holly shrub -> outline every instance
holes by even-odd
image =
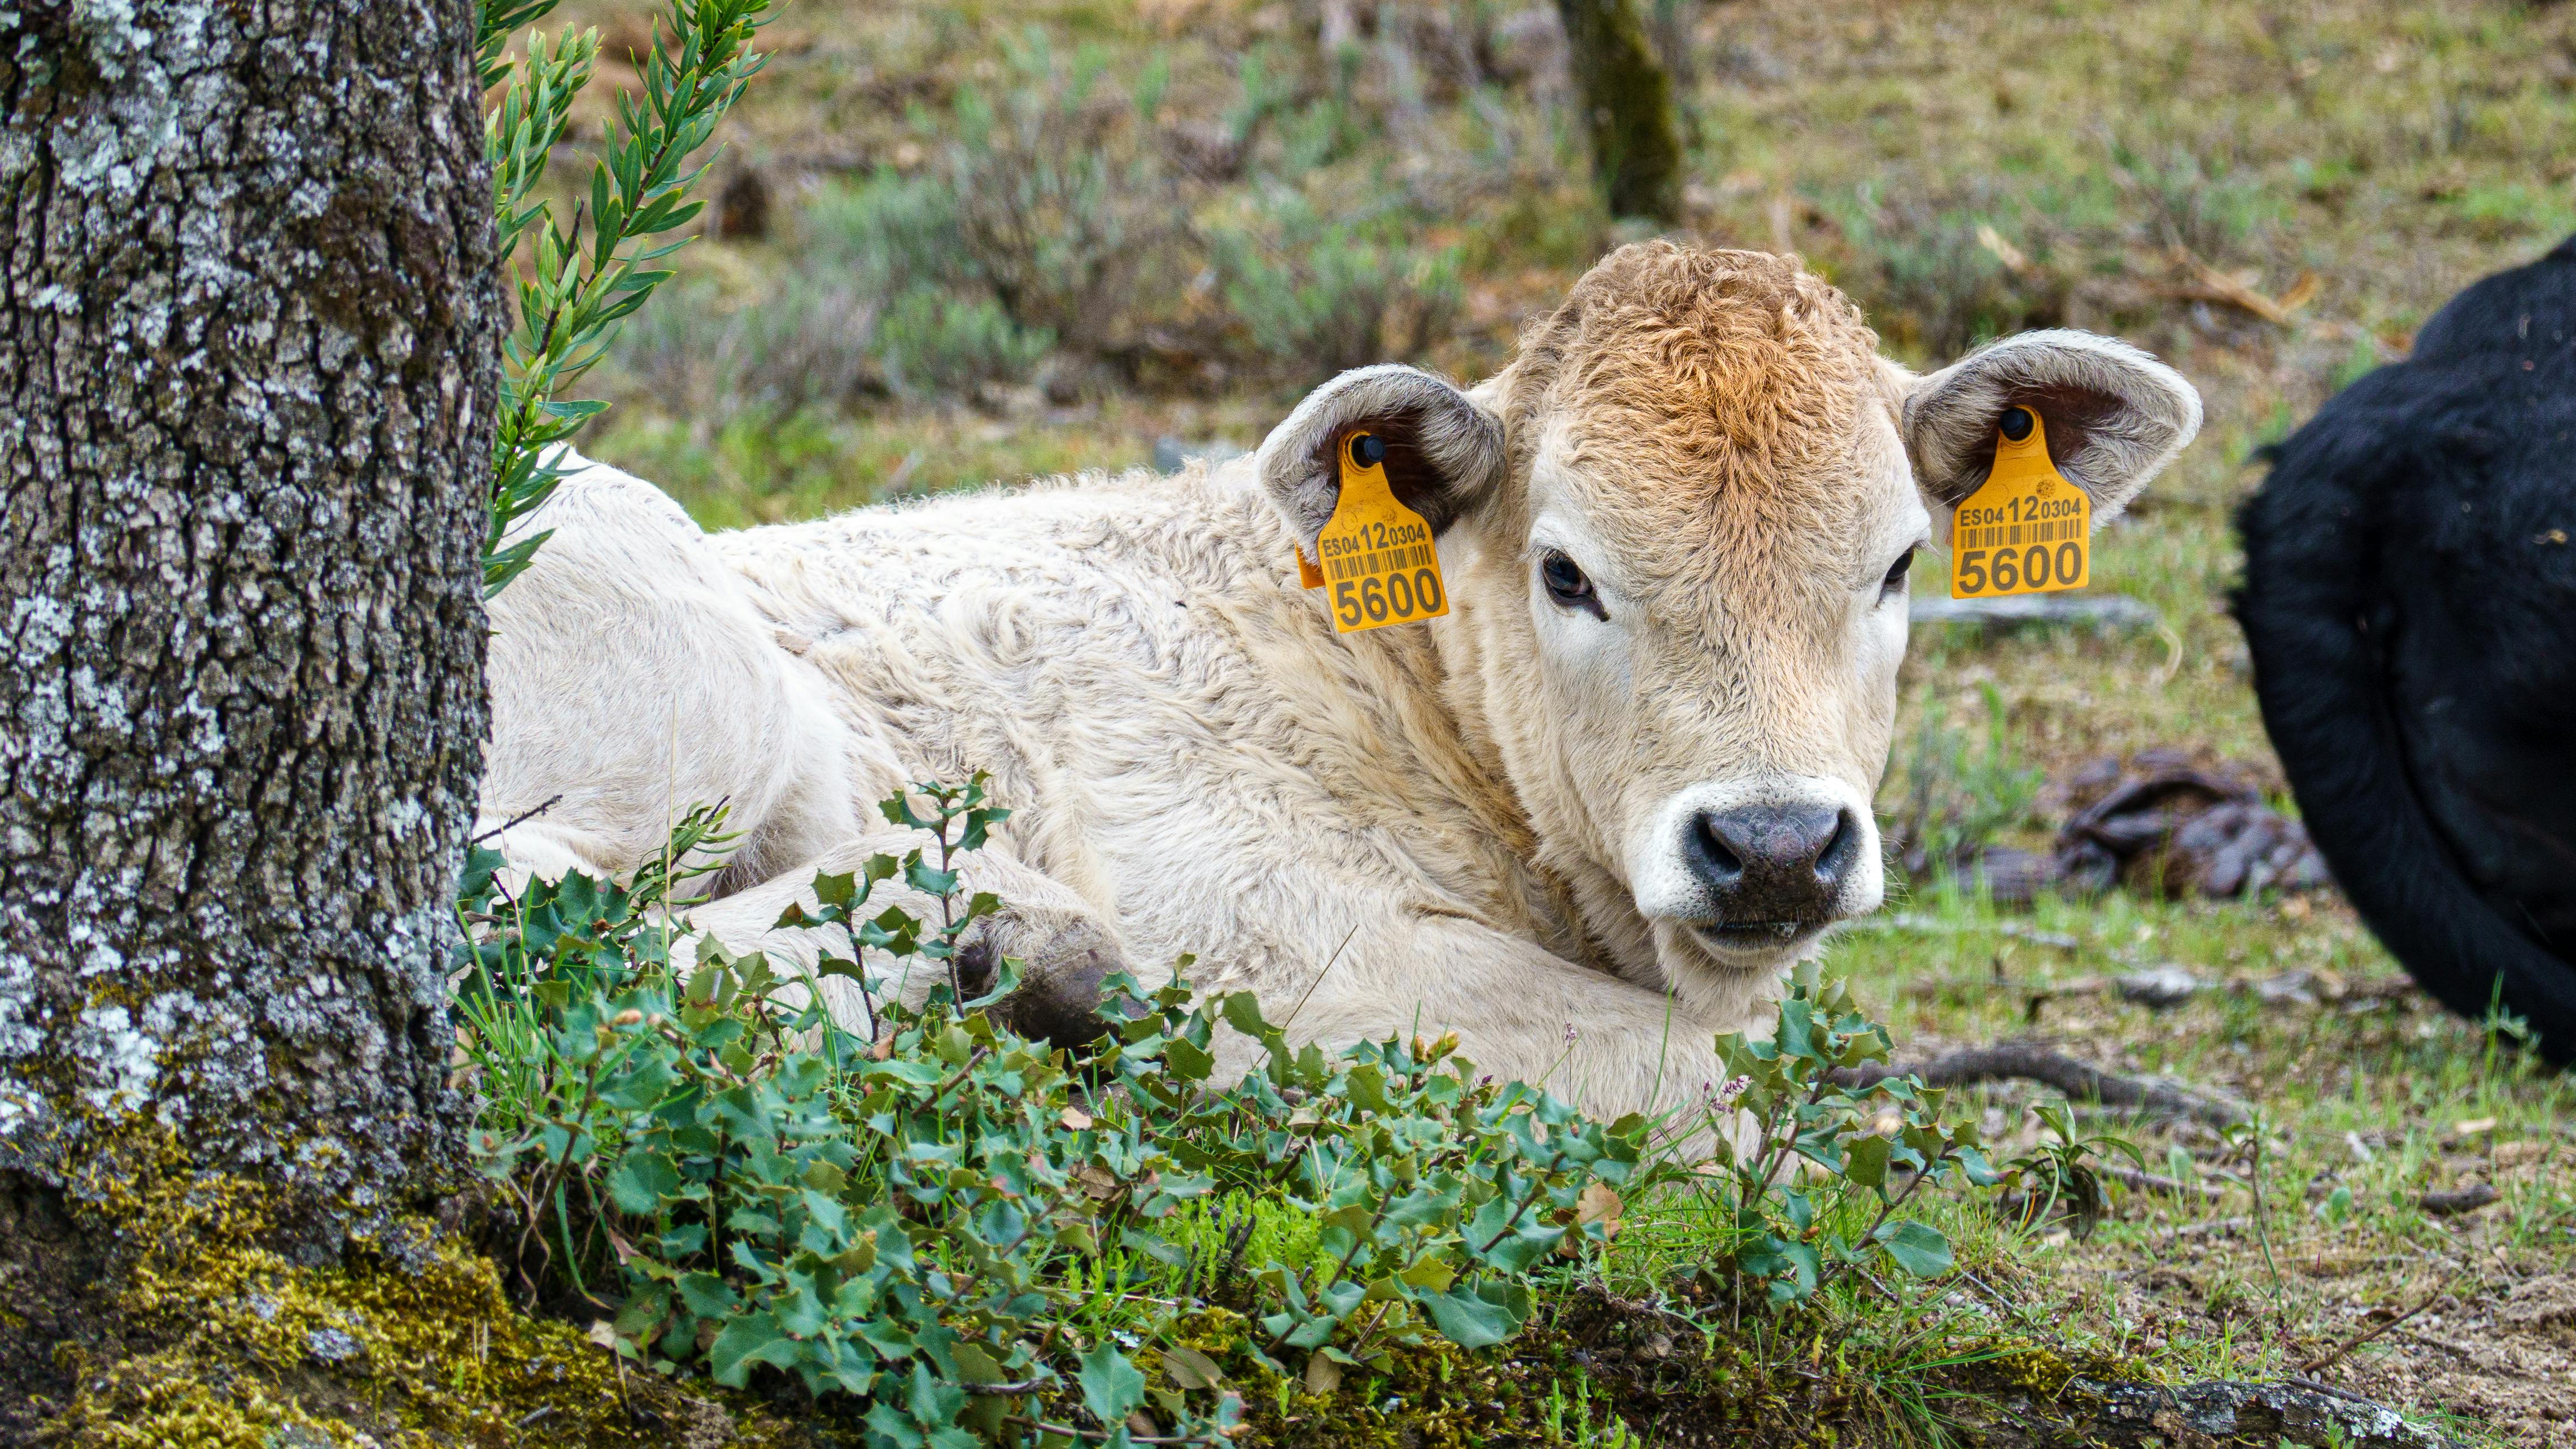
[[[623,886],[577,875],[513,886],[498,857],[478,851],[461,907],[471,946],[456,978],[461,1076],[481,1092],[473,1152],[523,1228],[515,1256],[528,1298],[598,1317],[595,1336],[642,1369],[798,1389],[871,1446],[1219,1443],[1242,1422],[1239,1384],[1300,1379],[1313,1392],[1434,1339],[1473,1351],[1506,1342],[1530,1321],[1548,1282],[1607,1243],[1629,1199],[1673,1183],[1719,1197],[1732,1224],[1717,1265],[1787,1304],[1839,1270],[1883,1258],[1921,1278],[1949,1269],[1948,1243],[1900,1210],[1922,1185],[1996,1181],[1970,1130],[1941,1123],[1941,1095],[1905,1078],[1839,1087],[1833,1071],[1886,1058],[1887,1036],[1809,969],[1793,980],[1772,1039],[1720,1038],[1731,1081],[1684,1120],[1595,1122],[1539,1088],[1480,1077],[1451,1036],[1294,1047],[1248,993],[1194,996],[1180,973],[1156,989],[1121,974],[1107,982],[1101,1040],[1075,1051],[1018,1036],[995,1019],[1018,963],[1004,962],[988,995],[962,1001],[946,964],[990,898],[960,900],[954,861],[1001,818],[978,781],[887,802],[887,818],[923,829],[925,848],[815,882],[819,907],[784,915],[869,963],[823,954],[822,971],[852,978],[868,1002],[864,1021],[833,1021],[801,977],[701,936],[675,951],[689,872],[667,865],[722,849],[721,815],[692,814],[664,857]],[[875,885],[895,878],[941,900],[939,921],[869,907]],[[1186,1341],[1211,1304],[1239,1315],[1220,1358]],[[1221,1030],[1250,1039],[1259,1064],[1237,1083],[1217,1078]],[[935,962],[928,999],[912,1007],[888,985],[908,955]],[[1681,1140],[1715,1155],[1685,1164]]]

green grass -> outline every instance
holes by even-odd
[[[2182,368],[2209,406],[2203,438],[2095,548],[2095,585],[2150,604],[2161,627],[2136,633],[1918,631],[1903,682],[1901,742],[1928,719],[1973,736],[2000,699],[2012,752],[2055,778],[2088,759],[2174,745],[2244,764],[2278,787],[2226,598],[2240,567],[2227,518],[2260,475],[2248,460],[2371,365],[2403,354],[2416,326],[2470,279],[2535,256],[2576,224],[2576,108],[2569,101],[2576,9],[2490,1],[2410,10],[2339,0],[2289,10],[2245,0],[2064,0],[2044,6],[1729,3],[1681,6],[1691,45],[1691,230],[1712,242],[1796,250],[1855,295],[1897,356],[1931,366],[2005,312],[2130,336]],[[2538,1331],[2500,1338],[2492,1314],[2515,1285],[2576,1270],[2576,1091],[2415,996],[2377,993],[2396,968],[2332,896],[2211,906],[2113,896],[2014,913],[1925,886],[1829,949],[1910,1056],[2032,1032],[2102,1065],[2235,1093],[2268,1124],[2260,1161],[2198,1128],[2108,1119],[2161,1172],[2190,1171],[2216,1198],[2156,1198],[2113,1185],[2110,1216],[2089,1239],[2013,1233],[1957,1204],[1935,1208],[2035,1340],[2113,1353],[2166,1376],[2282,1374],[2441,1289],[2448,1299],[2320,1373],[2326,1380],[2514,1441],[2576,1445],[2576,1356]],[[1244,104],[1243,57],[1257,52],[1277,94],[1243,178],[1209,184],[1197,224],[1259,215],[1260,186],[1293,186],[1329,217],[1425,195],[1413,244],[1459,258],[1459,308],[1424,355],[1461,376],[1484,374],[1614,235],[1584,186],[1572,129],[1517,80],[1498,81],[1499,133],[1421,47],[1430,108],[1415,133],[1396,123],[1378,50],[1344,76],[1315,60],[1294,7],[1234,0],[1027,4],[798,0],[770,34],[783,53],[746,100],[727,160],[772,176],[789,222],[766,242],[701,240],[678,263],[742,305],[823,264],[794,219],[798,197],[872,174],[935,175],[959,91],[1007,82],[1005,51],[1031,25],[1096,52],[1117,81],[1168,64],[1167,120],[1220,124]],[[1142,461],[1160,434],[1254,443],[1312,381],[1214,359],[1089,372],[1076,400],[1049,402],[1030,385],[909,403],[875,392],[792,416],[708,416],[605,372],[616,410],[585,447],[663,484],[713,527],[802,517],[895,495]],[[1804,1393],[1852,1393],[1881,1438],[1927,1442],[1964,1408],[1949,1344],[1986,1314],[1950,1288],[1895,1304],[1848,1284],[1789,1340],[1780,1324],[1729,1320],[1727,1343]],[[2276,1004],[2224,986],[2164,1014],[2065,987],[2168,961],[2224,984],[2302,968],[2353,987],[2344,1000]],[[1652,1422],[1652,1402],[1619,1398],[1635,1375],[1565,1359],[1511,1391],[1553,1404],[1555,1443],[1605,1443]],[[1621,1295],[1667,1294],[1711,1238],[1681,1196],[1634,1205],[1606,1278]],[[2317,282],[2286,327],[2180,296],[2175,243],[2271,297]],[[2035,1131],[2027,1087],[1959,1092],[1998,1138]],[[2488,1181],[2500,1200],[2464,1217],[2428,1216],[2422,1192]],[[1180,322],[1207,322],[1197,291],[1178,274],[1148,290]],[[2044,849],[2056,822],[2028,812],[1996,838]],[[1601,1316],[1569,1295],[1554,1333],[1592,1333]],[[1972,237],[1981,221],[2027,257],[2017,271]],[[576,0],[567,13],[615,24],[627,5]],[[2033,944],[2030,931],[2073,936],[2072,950]]]

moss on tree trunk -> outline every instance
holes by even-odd
[[[470,0],[145,0],[92,6],[43,0],[0,12],[0,541],[0,1292],[28,1332],[0,1331],[0,1443],[24,1434],[60,1393],[54,1344],[99,1341],[121,1248],[98,1241],[90,1206],[118,1180],[120,1143],[175,1141],[194,1169],[257,1184],[277,1208],[266,1240],[299,1262],[332,1258],[351,1229],[377,1226],[452,1162],[460,1107],[446,1087],[443,983],[454,881],[485,734],[479,553],[500,322]]]
[[[1556,0],[1568,42],[1570,63],[1591,147],[1596,183],[1613,217],[1642,217],[1669,224],[1679,220],[1682,154],[1670,78],[1654,52],[1647,29],[1634,0]]]

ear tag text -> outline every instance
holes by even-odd
[[[1958,599],[1997,597],[2077,589],[2089,583],[2089,497],[2056,470],[2046,446],[2044,427],[2034,410],[2016,406],[2003,413],[1994,464],[1988,480],[1958,506],[1953,522],[1951,596]]]
[[[1337,441],[1340,487],[1336,510],[1320,532],[1317,548],[1335,630],[1343,634],[1444,616],[1448,612],[1446,591],[1431,530],[1424,517],[1395,499],[1384,468],[1385,440],[1365,431],[1354,431]]]

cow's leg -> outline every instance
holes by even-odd
[[[970,998],[988,989],[995,966],[1006,956],[1022,962],[1022,983],[998,1012],[1005,1022],[1025,1034],[1071,1045],[1098,1036],[1101,987],[1106,976],[1127,967],[1115,925],[1068,888],[1020,862],[998,843],[958,858],[960,901],[989,891],[1003,903],[998,911],[976,921],[961,942],[959,973]],[[874,854],[900,856],[924,844],[921,831],[888,831],[849,840],[762,883],[688,911],[688,923],[738,952],[760,951],[783,969],[809,976],[823,951],[846,960],[855,958],[845,931],[777,925],[789,903],[814,910],[816,875],[861,872]],[[860,958],[879,991],[917,1006],[945,972],[939,964],[919,955],[898,960],[869,952]],[[899,877],[876,884],[863,909],[867,917],[897,905],[932,928],[943,921],[940,899],[905,886]],[[820,981],[825,1005],[843,1029],[866,1033],[870,1016],[854,982],[832,976]]]
[[[663,849],[673,826],[693,808],[724,805],[739,840],[728,859],[727,882],[759,878],[859,833],[865,751],[829,705],[820,677],[752,606],[738,577],[722,565],[688,515],[652,486],[608,468],[584,465],[513,536],[550,532],[530,566],[492,601],[488,666],[492,728],[476,825],[516,867],[551,876],[573,868],[598,876],[625,876]]]
[[[1566,961],[1527,941],[1457,918],[1416,918],[1395,931],[1363,928],[1377,943],[1364,958],[1339,960],[1312,982],[1289,982],[1278,999],[1265,990],[1264,1008],[1295,1042],[1317,1041],[1328,1048],[1368,1039],[1458,1032],[1463,1055],[1483,1074],[1542,1086],[1605,1121],[1633,1112],[1672,1114],[1676,1124],[1696,1132],[1705,1125],[1703,1104],[1726,1080],[1712,1046],[1717,1033],[1744,1027],[1745,1021],[1711,1021],[1677,999]],[[1232,1036],[1224,1066],[1238,1072],[1257,1062],[1257,1047]],[[1746,1005],[1766,999],[1769,983],[1747,982]]]

